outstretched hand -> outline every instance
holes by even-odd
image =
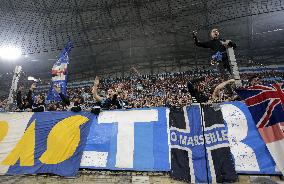
[[[94,81],[94,86],[96,86],[96,88],[99,84],[99,77],[97,75]]]
[[[95,94],[97,92],[97,88],[98,87],[94,86],[92,88],[92,92],[91,90],[92,94]]]
[[[97,93],[97,89],[99,84],[99,78],[97,75],[94,81],[94,86],[92,88],[92,94],[96,94]]]

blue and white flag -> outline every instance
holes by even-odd
[[[233,160],[230,149],[228,139],[227,128],[224,123],[221,111],[209,106],[192,105],[181,109],[171,109],[170,116],[170,122],[171,156],[171,177],[192,183],[212,183],[235,182],[237,178]]]
[[[69,40],[64,49],[61,53],[59,58],[52,68],[52,78],[50,91],[47,97],[47,100],[52,101],[59,101],[61,100],[59,94],[54,90],[54,86],[57,86],[61,88],[61,93],[64,93],[62,94],[67,95],[67,76],[68,72],[67,67],[69,63],[69,54],[72,48],[72,44],[70,40]]]

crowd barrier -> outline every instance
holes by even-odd
[[[200,182],[207,175],[201,169],[200,159],[206,159],[205,164],[210,164],[209,172],[211,178],[218,177],[215,173],[219,165],[214,159],[213,150],[227,146],[233,156],[235,169],[238,173],[257,174],[279,174],[275,164],[257,130],[248,108],[241,102],[231,102],[220,105],[224,120],[216,119],[213,111],[213,115],[209,115],[199,109],[197,104],[184,108],[182,113],[183,120],[179,120],[176,109],[158,108],[124,110],[104,111],[97,116],[88,112],[75,113],[71,112],[51,112],[33,113],[29,112],[15,113],[0,113],[0,174],[26,174],[51,173],[63,176],[75,176],[79,168],[118,170],[149,171],[169,171],[174,172],[174,166],[178,160],[174,158],[178,149],[184,151],[189,155],[187,161],[190,168],[191,181]],[[206,151],[205,158],[196,159],[194,155],[199,156]],[[216,106],[211,108],[216,110]]]

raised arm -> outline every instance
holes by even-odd
[[[192,35],[194,40],[194,44],[199,47],[206,48],[210,48],[210,46],[209,42],[200,42],[197,37],[196,34],[197,36],[197,32],[192,32]]]
[[[213,94],[212,95],[213,100],[219,99],[218,98],[221,90],[225,88],[224,87],[230,83],[232,83],[236,81],[233,79],[229,79],[231,80],[228,80],[224,82],[223,82],[217,86],[214,90]]]
[[[97,91],[98,89],[99,82],[99,78],[97,75],[94,81],[94,86],[92,88],[93,99],[94,99],[98,102],[100,102],[104,99],[103,98],[99,96]]]

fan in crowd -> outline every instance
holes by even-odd
[[[95,79],[93,89],[92,87],[92,92],[94,100],[96,100],[98,106],[99,106],[103,109],[108,109],[106,110],[115,109],[122,109],[127,107],[127,102],[123,93],[122,95],[122,87],[123,87],[120,83],[116,89],[115,87],[107,89],[107,93],[106,97],[102,97],[98,95],[99,78],[98,75]]]
[[[78,112],[82,110],[83,108],[84,110],[84,100],[82,96],[80,95],[82,94],[76,94],[76,96],[74,96],[71,100],[71,102],[69,98],[69,97],[64,95],[61,91],[61,88],[58,86],[54,86],[55,91],[58,93],[61,99],[61,106],[66,110],[70,110],[74,112]]]

